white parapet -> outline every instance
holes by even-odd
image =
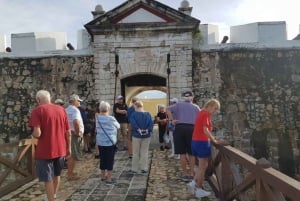
[[[90,36],[88,32],[84,29],[80,29],[82,30],[78,30],[77,35],[77,48],[78,50],[85,49],[89,48],[90,44]]]
[[[1,34],[0,35],[0,52],[5,52],[5,50],[6,46],[5,48],[6,45],[5,40],[6,42],[5,38],[6,40],[5,35]]]
[[[284,21],[277,21],[273,22],[258,22],[242,25],[234,26],[230,27],[230,42],[233,43],[274,43],[279,44],[277,43],[285,42],[287,39],[286,22]]]
[[[201,24],[199,27],[200,30],[203,38],[201,44],[206,45],[211,44],[215,44],[219,43],[219,29],[217,25],[207,24]]]
[[[66,50],[66,33],[62,32],[44,32],[38,33],[33,32],[29,33],[24,33],[12,34],[11,37],[11,44],[12,52],[17,53],[45,51],[60,50]]]

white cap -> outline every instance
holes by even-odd
[[[75,101],[75,100],[79,101],[83,101],[84,100],[80,99],[78,95],[74,94],[70,96],[70,101]]]
[[[117,100],[122,99],[123,99],[123,96],[121,95],[120,94],[117,98]]]
[[[173,98],[169,101],[173,103],[178,103],[178,99],[177,98]]]

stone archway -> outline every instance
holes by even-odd
[[[144,91],[151,90],[156,90],[161,91],[167,93],[167,88],[166,83],[167,81],[165,77],[163,77],[151,74],[137,74],[121,79],[121,94],[124,94],[126,103],[129,105],[131,98]]]

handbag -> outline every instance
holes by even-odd
[[[106,132],[102,126],[101,122],[98,120],[99,123],[101,128],[108,139],[109,139],[113,146],[115,152],[117,152],[118,148],[116,144],[114,144],[112,140]]]

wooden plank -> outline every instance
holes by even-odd
[[[222,180],[220,181],[221,187],[222,197],[225,198],[225,194],[226,195],[230,192],[233,187],[233,178],[232,173],[230,169],[230,162],[227,157],[223,156],[222,158],[221,169],[221,178]]]
[[[0,188],[0,197],[1,197],[13,191],[18,188],[35,179],[35,177],[33,176],[28,176],[28,177],[21,179],[17,180],[14,182],[9,184],[4,187]]]
[[[236,186],[234,188],[226,197],[226,200],[233,200],[233,198],[235,198],[240,194],[245,191],[249,188],[255,184],[255,175],[253,174],[249,174],[245,179]],[[245,201],[250,200],[249,198],[243,195],[242,195],[240,196],[239,196],[241,200]]]
[[[224,146],[219,149],[221,149],[220,151],[227,156],[232,160],[240,164],[244,167],[250,171],[255,171],[257,167],[256,166],[256,159],[237,149],[233,147],[229,146]]]
[[[1,144],[1,148],[5,147],[6,149],[9,148],[18,148],[19,146],[19,151],[15,159],[12,161],[2,157],[0,157],[0,164],[7,166],[7,170],[0,176],[0,186],[2,185],[5,180],[5,178],[10,174],[13,170],[15,174],[19,174],[25,177],[17,180],[9,184],[8,184],[0,189],[0,197],[12,191],[32,180],[35,178],[33,164],[34,166],[34,161],[32,156],[34,155],[35,149],[35,145],[37,144],[37,140],[35,139],[25,139],[18,142],[5,144],[4,145],[3,147]],[[28,161],[27,168],[29,171],[21,169],[18,165],[19,163],[24,157],[28,153],[30,153]]]
[[[280,201],[280,199],[284,197],[282,196],[276,197],[273,190],[271,189],[269,185],[264,182],[263,181],[262,179],[261,182],[262,180],[262,184],[267,194],[267,196],[268,196],[270,200],[279,201]],[[282,200],[281,201],[286,201],[284,200],[286,199]],[[277,193],[280,194],[282,193]]]
[[[300,182],[272,168],[269,168],[265,169],[258,169],[260,170],[256,172],[260,177],[264,179],[264,182],[271,186],[275,190],[281,192],[286,196],[293,200],[294,201],[299,201],[300,197]]]
[[[22,169],[17,166],[18,162],[16,159],[14,162],[12,162],[4,158],[1,158],[0,156],[0,163],[6,166],[7,166],[7,170],[5,171],[4,172],[0,177],[0,184],[2,184],[7,176],[8,176],[10,172],[15,171],[17,173],[21,174],[23,176],[27,176],[31,174],[27,171],[22,170]]]
[[[10,148],[14,148],[18,147],[19,142],[12,142],[14,143],[9,143],[1,144],[0,149],[0,151],[6,149]]]
[[[210,176],[207,180],[211,187],[215,193],[215,194],[219,195],[219,191],[220,191],[217,177],[215,176],[217,175],[214,175]]]
[[[257,164],[257,160],[250,156],[230,146],[219,146],[218,148],[222,154],[226,155],[230,160],[240,164],[244,168],[248,169],[249,171],[253,173],[258,180],[262,179],[264,183],[265,183],[271,186],[275,193],[278,192],[282,192],[286,196],[295,201],[299,201],[300,195],[300,182],[293,179],[272,168],[265,167],[261,167]],[[257,194],[262,194],[259,192],[268,190],[263,187],[261,188],[260,182],[256,182],[257,184],[256,188]],[[222,174],[222,177],[219,179],[224,179]]]

